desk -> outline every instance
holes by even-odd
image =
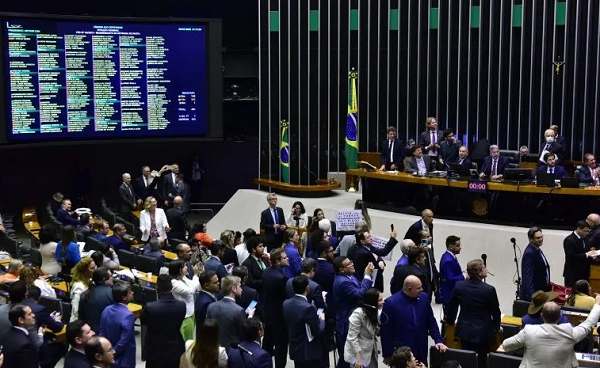
[[[173,252],[169,251],[161,250],[166,259],[170,260],[174,260],[178,259],[177,254]],[[132,244],[131,246],[134,251],[140,252],[143,250],[144,244]]]
[[[468,181],[433,177],[419,177],[403,172],[395,174],[376,172],[368,172],[356,169],[347,170],[347,175],[361,178],[363,199],[369,207],[398,212],[403,212],[413,201],[415,193],[420,193],[419,186],[431,186],[432,195],[439,196],[438,206],[433,210],[442,217],[464,220],[490,218],[507,224],[529,222],[534,218],[539,225],[555,225],[567,223],[575,223],[577,219],[584,218],[595,209],[600,201],[600,189],[595,187],[579,188],[556,188],[538,187],[533,184],[518,184],[492,181],[488,181],[488,194],[467,193]],[[490,196],[500,197],[490,206],[488,202]],[[514,211],[514,203],[518,203],[520,211]],[[457,212],[459,206],[462,211],[459,215]],[[430,207],[431,203],[423,205]],[[557,223],[554,219],[561,219]],[[551,206],[548,202],[554,202]]]
[[[39,231],[41,227],[38,221],[37,215],[35,207],[25,207],[22,212],[22,221],[24,225],[26,231],[39,240]]]

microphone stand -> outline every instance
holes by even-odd
[[[517,274],[517,280],[515,281],[516,287],[517,285],[515,296],[515,300],[519,300],[520,298],[520,288],[522,279],[520,274],[518,262],[516,250],[516,241],[512,241],[514,256],[514,261],[516,266]]]

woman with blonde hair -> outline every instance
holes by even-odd
[[[83,257],[77,265],[72,269],[71,274],[72,278],[70,296],[72,300],[72,314],[69,322],[73,322],[77,320],[79,316],[79,302],[82,293],[88,290],[92,276],[96,268],[95,262],[89,257]]]
[[[140,229],[142,233],[141,241],[146,242],[151,238],[157,237],[165,240],[167,237],[166,233],[170,231],[169,224],[165,213],[163,209],[157,207],[158,202],[155,197],[149,196],[144,202],[144,210],[141,211],[140,216]]]
[[[235,235],[234,231],[230,230],[225,230],[220,234],[220,239],[224,245],[224,254],[221,260],[223,265],[232,264],[239,267],[239,263],[237,253],[235,250]]]
[[[28,288],[32,286],[38,287],[41,291],[41,296],[53,298],[56,298],[56,294],[53,288],[47,283],[43,280],[39,278],[34,268],[29,266],[25,266],[21,271],[20,275],[20,279],[26,282]]]

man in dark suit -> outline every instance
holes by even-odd
[[[63,226],[70,225],[77,227],[80,223],[76,218],[72,217],[74,212],[70,210],[72,205],[70,199],[64,199],[61,206],[58,210],[56,216],[57,219]]]
[[[489,348],[495,337],[494,333],[500,330],[501,313],[500,313],[498,297],[494,287],[483,282],[487,275],[487,269],[481,259],[471,260],[467,265],[468,280],[459,282],[455,285],[450,302],[447,309],[446,323],[453,325],[460,305],[460,312],[457,329],[461,343],[462,349],[472,350],[478,353],[479,368],[486,368],[487,356]]]
[[[149,368],[178,368],[179,364],[180,358],[185,349],[182,335],[180,331],[180,327],[185,317],[186,311],[186,306],[184,302],[175,299],[171,292],[172,288],[171,277],[168,275],[159,275],[157,281],[158,300],[145,305],[140,318],[142,325],[147,325],[145,346],[146,356],[146,367]]]
[[[435,162],[433,162],[431,157],[423,154],[421,146],[413,146],[411,149],[412,156],[406,163],[405,172],[416,174],[423,175],[431,171],[435,170]]]
[[[322,241],[318,246],[318,255],[317,264],[313,281],[317,282],[322,288],[322,289],[328,293],[328,299],[331,298],[333,303],[332,293],[335,274],[333,266],[333,256],[334,252],[333,247],[328,241]]]
[[[315,308],[320,309],[318,308],[326,309],[326,304],[323,298],[322,292],[323,290],[321,286],[316,282],[312,280],[315,274],[316,266],[317,264],[315,260],[308,257],[302,260],[302,269],[301,274],[307,276],[308,278],[310,288],[310,292],[307,296],[308,303],[314,303]],[[294,296],[295,294],[292,283],[294,278],[289,278],[286,283],[286,289],[287,297],[290,298]]]
[[[333,266],[336,273],[333,288],[333,293],[336,309],[336,329],[338,349],[340,356],[343,356],[344,348],[349,326],[349,318],[352,313],[367,290],[372,287],[372,281],[371,277],[374,269],[374,264],[368,264],[364,271],[364,279],[360,282],[354,277],[355,269],[353,262],[347,257],[340,256],[335,258],[333,262]],[[342,358],[337,363],[337,368],[344,368],[349,366]]]
[[[261,322],[256,318],[248,318],[242,322],[242,334],[244,341],[240,342],[236,347],[229,350],[228,355],[228,363],[230,367],[259,368],[273,368],[273,363],[271,355],[261,348],[260,342],[264,334],[264,330]]]
[[[537,227],[533,227],[528,230],[529,243],[523,254],[522,261],[522,284],[520,290],[520,297],[522,300],[531,301],[531,297],[533,293],[539,290],[546,291],[550,291],[550,266],[544,254],[540,249],[543,244],[543,236],[541,228]]]
[[[559,135],[559,129],[558,125],[551,125],[550,127],[554,132],[555,142],[561,145],[563,150],[563,152],[566,157],[570,157],[570,155],[568,151],[568,143],[565,137]]]
[[[131,183],[131,176],[129,173],[125,173],[121,175],[123,181],[119,187],[120,209],[120,214],[128,216],[125,218],[130,218],[131,211],[136,209],[138,204],[141,205],[143,201],[137,195]]]
[[[284,368],[287,360],[288,340],[287,330],[284,319],[282,306],[287,297],[285,289],[287,278],[283,272],[283,267],[289,266],[289,262],[287,254],[280,248],[271,251],[270,257],[272,266],[264,270],[262,277],[263,283],[263,295],[260,296],[264,304],[265,336],[263,342],[263,348],[275,357],[275,368]]]
[[[456,256],[461,252],[461,241],[459,237],[450,235],[446,240],[446,251],[442,256],[440,262],[440,274],[441,278],[440,282],[440,286],[443,303],[444,313],[446,315],[451,296],[456,283],[465,279],[459,263]]]
[[[99,331],[99,335],[107,338],[113,344],[115,352],[115,367],[122,368],[134,368],[136,364],[136,346],[134,328],[134,322],[135,318],[132,312],[128,310],[127,304],[133,300],[133,291],[128,283],[118,283],[113,286],[113,299],[115,303],[105,308],[101,317]]]
[[[271,249],[279,247],[282,245],[282,235],[286,228],[283,209],[277,206],[277,197],[275,193],[268,193],[267,199],[269,206],[268,208],[261,212],[260,228],[264,230],[265,236],[265,244],[269,253]]]
[[[427,285],[431,285],[432,289],[428,291],[431,293],[433,290],[437,290],[435,294],[435,300],[438,304],[444,302],[439,287],[439,280],[440,276],[436,264],[437,264],[434,249],[433,234],[434,224],[433,226],[434,214],[430,209],[426,209],[421,212],[421,219],[411,225],[407,231],[404,238],[412,240],[416,246],[422,246],[427,248],[426,253],[425,266],[429,272],[427,276],[428,280]],[[422,239],[423,231],[426,231],[430,236],[426,239]]]
[[[491,178],[493,180],[498,180],[502,178],[505,169],[509,167],[509,160],[507,157],[500,155],[499,151],[499,147],[496,145],[491,145],[489,150],[490,156],[485,157],[482,165],[480,169],[480,178],[487,177]]]
[[[88,340],[96,334],[90,327],[89,325],[82,320],[76,320],[76,321],[69,323],[66,329],[66,338],[71,348],[65,357],[64,364],[64,368],[91,368],[90,364],[85,355],[84,348]]]
[[[443,168],[445,169],[449,167],[449,163],[458,161],[459,151],[461,144],[454,135],[454,129],[449,128],[443,131],[443,136],[444,140],[440,144],[439,161]]]
[[[594,155],[587,152],[584,156],[584,161],[585,165],[582,166],[578,171],[578,178],[580,183],[584,183],[594,185],[594,184],[600,176],[600,167],[596,164],[596,160]]]
[[[540,151],[539,160],[543,164],[545,161],[544,157],[546,153],[552,153],[556,155],[557,159],[556,158],[557,164],[561,164],[563,160],[563,155],[564,151],[562,146],[556,141],[555,136],[555,132],[551,129],[547,129],[544,133],[544,142],[541,143],[539,153]]]
[[[224,253],[224,244],[220,241],[213,241],[209,247],[212,255],[207,260],[205,263],[205,270],[210,271],[214,271],[217,275],[220,280],[229,274],[221,261]]]
[[[370,231],[360,231],[355,233],[356,241],[356,252],[353,261],[354,262],[356,271],[354,275],[359,281],[362,281],[364,274],[364,270],[370,262],[373,264],[376,270],[378,270],[377,275],[374,281],[374,287],[383,292],[384,288],[383,273],[385,267],[385,263],[381,257],[389,254],[397,243],[395,230],[391,232],[389,241],[383,249],[374,248],[372,245],[372,237]],[[349,258],[352,258],[349,251]]]
[[[553,153],[547,152],[544,156],[545,165],[541,165],[538,169],[536,173],[536,177],[541,173],[554,174],[555,178],[558,179],[568,177],[568,173],[566,171],[563,166],[556,165],[556,155]]]
[[[238,305],[235,300],[240,297],[242,292],[241,285],[241,280],[236,276],[226,276],[222,281],[221,286],[221,290],[224,295],[222,299],[209,305],[206,317],[208,319],[214,319],[218,322],[220,329],[220,345],[228,349],[232,346],[232,343],[238,343],[243,340],[241,333],[241,328],[243,321],[247,318],[246,313],[243,308]],[[248,315],[252,317],[255,311],[251,310]]]
[[[171,206],[173,205],[174,198],[178,196],[182,198],[182,202],[181,206],[184,212],[188,212],[190,208],[190,204],[191,190],[188,184],[184,182],[184,174],[180,172],[174,177],[175,181],[171,189],[167,194],[166,198]]]
[[[586,223],[590,226],[590,231],[586,240],[587,245],[595,250],[600,248],[600,216],[596,213],[590,213],[586,219]]]
[[[322,349],[320,335],[324,331],[325,325],[325,317],[322,311],[318,316],[313,305],[307,301],[307,296],[310,292],[309,280],[306,275],[300,275],[293,278],[292,285],[295,295],[283,303],[283,307],[285,323],[289,332],[290,350],[290,359],[294,361],[295,367],[300,368],[317,368],[321,366]]]
[[[248,278],[248,270],[246,266],[243,265],[234,267],[232,274],[234,276],[240,277],[241,280],[242,294],[240,298],[236,300],[236,303],[246,310],[248,308],[252,301],[256,301],[257,303],[256,307],[257,315],[261,316],[260,309],[260,297],[258,292],[254,289],[246,285]]]
[[[138,197],[145,201],[147,197],[151,196],[156,198],[159,205],[163,204],[162,203],[162,197],[157,188],[160,176],[168,169],[166,165],[161,168],[155,178],[152,174],[152,172],[149,166],[142,166],[142,176],[135,179],[135,185]]]
[[[163,180],[162,187],[162,197],[164,201],[164,206],[167,207],[171,204],[172,198],[174,198],[173,189],[175,185],[176,179],[179,173],[179,168],[178,164],[172,164],[169,168],[171,172],[166,175]],[[171,194],[171,196],[168,195]]]
[[[468,156],[469,155],[469,151],[467,147],[465,146],[461,146],[458,152],[458,156],[454,162],[458,163],[462,165],[466,168],[469,169],[473,168],[472,162],[471,161]]]
[[[101,267],[96,269],[93,273],[92,279],[95,285],[83,293],[80,299],[79,308],[79,318],[88,322],[92,330],[99,331],[100,320],[103,312],[106,307],[114,303],[112,292],[113,280],[110,270],[104,267]]]
[[[199,275],[199,281],[201,288],[195,299],[195,308],[194,313],[196,326],[200,326],[205,321],[208,308],[209,305],[217,301],[216,295],[219,291],[220,282],[217,274],[213,271],[205,271]]]
[[[426,120],[426,125],[427,129],[423,132],[421,134],[419,139],[418,146],[422,147],[424,153],[430,156],[437,156],[432,160],[437,162],[437,157],[439,154],[440,144],[443,139],[442,131],[438,129],[437,118],[433,117],[428,117]]]
[[[248,268],[248,278],[247,285],[255,290],[262,295],[263,291],[263,283],[262,276],[266,266],[262,258],[264,251],[264,241],[262,236],[256,236],[251,238],[246,242],[246,246],[250,254],[246,260],[242,264]]]
[[[8,317],[12,327],[7,333],[3,342],[4,363],[3,367],[8,368],[39,368],[38,350],[33,341],[37,336],[33,337],[29,336],[29,332],[27,330],[35,326],[35,316],[30,307],[24,304],[15,304],[10,309]]]
[[[590,232],[590,228],[588,224],[585,220],[579,220],[577,224],[576,230],[565,238],[563,242],[563,246],[565,254],[565,259],[563,275],[565,286],[575,288],[575,283],[579,280],[585,280],[589,282],[591,261],[595,252],[591,250],[585,239]]]
[[[381,164],[380,171],[391,170],[396,170],[401,171],[403,166],[404,151],[404,147],[402,141],[397,138],[397,132],[395,127],[391,126],[387,128],[388,139],[384,140],[382,144]]]
[[[167,218],[168,222],[171,229],[169,233],[167,233],[168,238],[175,239],[186,240],[185,231],[192,235],[192,229],[189,223],[188,223],[186,214],[182,208],[183,200],[181,196],[176,196],[173,200],[173,206],[165,211]]]
[[[131,247],[122,240],[127,231],[124,225],[120,223],[115,223],[113,227],[113,235],[106,237],[102,242],[108,243],[117,253],[120,249],[132,252],[131,251]]]

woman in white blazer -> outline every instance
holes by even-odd
[[[349,319],[349,328],[344,348],[344,360],[353,367],[377,368],[377,353],[377,337],[379,334],[379,322],[378,315],[384,304],[383,294],[374,288],[370,288],[364,295],[360,306],[354,310]]]
[[[145,199],[144,206],[145,209],[140,212],[140,229],[142,233],[142,237],[141,240],[145,242],[150,238],[154,237],[158,237],[163,239],[167,238],[166,232],[171,231],[164,210],[157,208],[157,201],[154,197],[150,196]]]

